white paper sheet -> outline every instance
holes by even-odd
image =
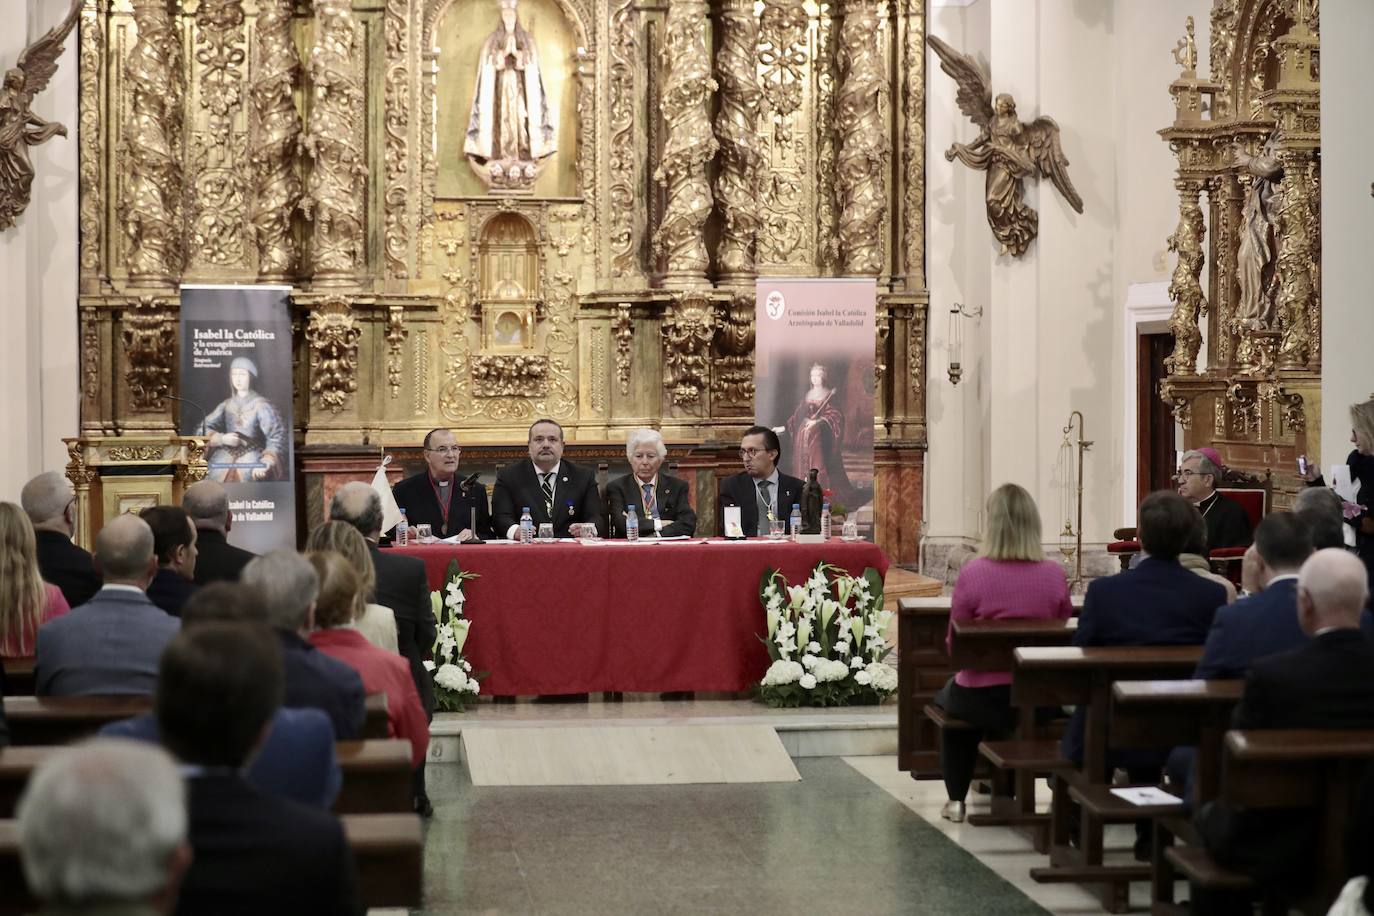
[[[1132,804],[1141,806],[1158,805],[1178,805],[1183,803],[1181,799],[1154,786],[1136,787],[1114,788],[1110,790],[1112,794]]]

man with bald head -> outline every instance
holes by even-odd
[[[179,630],[179,621],[153,604],[144,592],[158,569],[153,533],[148,524],[135,515],[121,515],[111,520],[96,536],[94,565],[104,578],[104,586],[88,603],[39,627],[36,647],[35,692],[44,695],[152,694],[156,686],[159,657],[164,647]]]
[[[226,540],[233,521],[227,491],[220,482],[208,478],[190,486],[183,495],[182,506],[189,515],[198,533],[198,558],[195,566],[194,583],[200,587],[219,581],[237,582],[245,566],[255,557],[253,553],[233,545]]]
[[[21,491],[21,505],[34,527],[39,568],[43,579],[59,588],[72,608],[88,602],[101,587],[101,578],[94,568],[90,554],[72,542],[75,526],[76,499],[72,483],[65,475],[53,470],[39,475],[28,482]]]

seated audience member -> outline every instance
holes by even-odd
[[[1207,527],[1207,543],[1209,550],[1248,546],[1251,541],[1251,524],[1245,507],[1215,490],[1222,475],[1213,450],[1191,450],[1184,454],[1178,476],[1178,492],[1201,512]]]
[[[313,615],[319,584],[315,571],[305,558],[291,550],[277,550],[256,558],[245,567],[240,582],[255,589],[262,599],[268,625],[275,630],[281,646],[285,675],[285,705],[293,708],[310,707],[322,710],[330,717],[337,740],[357,739],[363,726],[365,714],[365,696],[361,679],[353,668],[318,651],[306,638],[313,625]]]
[[[1234,713],[1232,727],[1238,729],[1374,729],[1374,649],[1358,630],[1359,615],[1368,597],[1366,571],[1359,558],[1343,550],[1329,548],[1314,553],[1301,567],[1297,588],[1298,620],[1310,641],[1300,647],[1255,661],[1247,674],[1243,696]],[[1250,811],[1234,808],[1218,801],[1202,805],[1194,821],[1208,850],[1224,866],[1247,873],[1269,891],[1301,894],[1313,873],[1312,853],[1318,846],[1319,815],[1310,811]],[[1235,909],[1209,899],[1208,912]]]
[[[365,603],[359,576],[341,555],[328,551],[310,553],[308,557],[320,580],[320,593],[316,603],[315,622],[317,628],[308,637],[319,650],[347,664],[359,672],[368,693],[384,693],[387,697],[388,735],[409,741],[412,752],[412,766],[418,768],[424,761],[429,741],[428,723],[406,661],[398,655],[379,648],[368,641],[352,625]]]
[[[46,905],[41,914],[79,916],[163,916],[174,912],[180,885],[191,860],[185,785],[174,761],[160,748],[121,740],[97,740],[59,750],[36,767],[17,805],[17,831],[21,861],[29,890]]]
[[[169,645],[162,659],[155,714],[164,743],[186,767],[192,864],[184,880],[177,912],[197,916],[220,914],[361,914],[354,859],[339,821],[331,814],[263,793],[244,780],[241,771],[261,745],[283,695],[282,654],[268,629],[211,621],[180,633]]]
[[[376,588],[376,575],[365,538],[349,524],[330,520],[312,531],[306,543],[306,551],[332,551],[343,556],[360,578],[363,596],[373,595]],[[390,608],[380,604],[368,602],[361,616],[354,621],[353,626],[374,645],[393,653],[399,653],[396,617]]]
[[[104,586],[88,603],[39,627],[35,656],[35,693],[48,695],[152,694],[156,685],[158,660],[164,647],[177,632],[180,622],[153,604],[144,593],[157,568],[153,534],[146,522],[134,515],[121,515],[108,522],[95,538],[95,567],[103,574]]]
[[[720,490],[721,506],[739,506],[744,536],[769,536],[769,519],[788,519],[791,505],[799,502],[804,481],[781,472],[778,466],[782,459],[781,443],[776,432],[768,427],[754,426],[745,431],[738,451],[745,470],[722,481]]]
[[[1343,506],[1341,498],[1332,490],[1323,486],[1310,486],[1299,490],[1292,507],[1293,513],[1306,524],[1309,529],[1314,549],[1345,548]]]
[[[535,526],[545,523],[552,524],[555,537],[569,537],[574,523],[594,524],[599,534],[606,535],[602,504],[593,469],[579,466],[562,459],[565,444],[562,426],[552,419],[539,419],[528,430],[529,461],[520,460],[507,465],[499,470],[493,491],[492,502],[493,526],[497,535],[516,541],[523,508],[529,508]]]
[[[461,450],[452,430],[437,428],[427,434],[423,442],[423,453],[427,466],[426,471],[406,478],[393,486],[393,495],[399,508],[405,509],[409,526],[428,523],[435,537],[446,538],[458,535],[463,542],[476,537],[485,539],[494,537],[485,486],[475,482],[464,489],[457,473]]]
[[[1226,591],[1228,604],[1237,599],[1235,585],[1228,579],[1212,571],[1208,558],[1207,535],[1205,521],[1200,513],[1195,510],[1191,534],[1183,551],[1178,558],[1180,565],[1197,575],[1221,585]]]
[[[1033,499],[1022,487],[1008,483],[996,488],[987,501],[987,527],[981,555],[962,567],[952,596],[948,644],[955,621],[1031,618],[1067,619],[1072,613],[1067,582],[1059,563],[1044,558],[1041,519]],[[940,754],[941,770],[949,799],[941,815],[954,822],[963,821],[965,802],[984,732],[1005,733],[1015,727],[1016,714],[1010,702],[1011,672],[960,670],[938,693],[933,702],[954,717],[974,723],[979,729],[946,731],[941,738]]]
[[[218,581],[238,581],[243,569],[256,554],[228,543],[227,536],[232,528],[233,518],[226,489],[219,481],[205,479],[194,484],[186,490],[181,503],[198,531],[197,549],[198,557],[195,565],[194,582],[199,587]]]
[[[1344,521],[1351,526],[1354,539],[1354,551],[1366,565],[1369,581],[1374,588],[1374,398],[1367,401],[1351,405],[1349,414],[1352,428],[1350,439],[1355,447],[1348,455],[1346,461],[1352,483],[1357,482],[1355,504],[1351,506],[1351,517]],[[1308,462],[1308,487],[1324,487],[1325,483],[1317,462]]]
[[[183,604],[195,592],[194,573],[197,562],[197,530],[187,512],[179,506],[154,506],[143,510],[140,515],[153,531],[155,552],[158,559],[158,571],[146,591],[150,600],[169,614],[179,616]]]
[[[667,452],[661,433],[653,429],[639,428],[631,431],[627,440],[626,451],[632,473],[616,478],[607,485],[606,494],[609,516],[609,530],[611,538],[625,538],[627,507],[635,507],[641,536],[657,533],[662,537],[690,536],[695,533],[696,515],[689,502],[687,482],[660,471]]]
[[[70,609],[60,589],[54,585],[43,581],[37,561],[35,536],[29,519],[19,506],[9,503],[0,503],[0,657],[25,657],[34,655],[37,630],[41,624],[66,614]]]
[[[244,777],[250,785],[266,793],[326,810],[331,808],[341,786],[341,772],[336,758],[334,730],[329,717],[321,710],[307,707],[293,708],[283,706],[276,710],[264,743],[245,771]],[[182,631],[210,622],[234,623],[267,628],[266,614],[260,595],[248,586],[219,582],[199,590],[187,601],[182,614]],[[100,730],[103,736],[130,738],[155,743],[161,740],[155,715],[151,713],[110,724]]]
[[[34,527],[38,563],[44,580],[60,588],[70,607],[77,607],[89,601],[101,587],[101,577],[94,567],[90,553],[73,543],[76,520],[76,498],[73,484],[64,474],[54,471],[41,474],[29,481],[21,490],[21,505]]]

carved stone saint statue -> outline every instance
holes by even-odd
[[[1251,156],[1238,146],[1233,150],[1237,167],[1251,177],[1242,213],[1241,237],[1237,257],[1237,269],[1240,294],[1235,316],[1239,326],[1251,330],[1268,329],[1273,319],[1273,295],[1277,214],[1274,196],[1284,172],[1273,152],[1274,140],[1272,136],[1261,155]]]
[[[959,159],[965,166],[987,172],[986,187],[987,218],[1003,254],[1022,255],[1038,232],[1038,214],[1023,202],[1023,179],[1048,177],[1077,213],[1083,213],[1083,202],[1069,178],[1057,123],[1046,115],[1024,124],[1017,119],[1015,101],[1010,94],[999,94],[994,102],[989,86],[990,76],[972,56],[959,53],[933,34],[927,40],[940,57],[942,70],[956,80],[959,88],[955,99],[961,109],[982,131],[972,144],[954,143],[944,155],[947,160]]]
[[[498,0],[501,22],[482,45],[469,122],[464,141],[464,152],[477,173],[491,188],[526,189],[533,185],[543,161],[556,152],[555,118],[544,85],[534,39],[518,22],[517,0]]]
[[[800,496],[801,528],[801,534],[821,534],[821,516],[824,498],[823,489],[818,479],[819,469],[813,468],[809,471]]]
[[[0,84],[0,231],[10,228],[28,206],[34,173],[27,147],[45,142],[56,135],[67,136],[64,125],[47,121],[34,114],[30,108],[32,101],[47,85],[56,71],[63,44],[76,22],[81,8],[81,0],[73,0],[70,11],[65,19],[21,53],[15,67],[6,71]]]

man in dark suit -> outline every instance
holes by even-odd
[[[197,588],[193,580],[198,557],[197,546],[197,531],[186,510],[177,506],[153,506],[143,510],[140,515],[153,531],[155,553],[158,560],[158,570],[147,590],[148,598],[169,614],[179,617],[182,606]]]
[[[190,628],[170,643],[162,659],[155,709],[163,743],[186,765],[190,840],[194,856],[182,888],[177,912],[205,916],[223,913],[326,914],[361,914],[354,859],[339,820],[327,812],[268,795],[252,787],[240,773],[266,736],[273,714],[283,701],[283,661],[268,628],[241,623],[212,622]]]
[[[1297,613],[1302,630],[1312,639],[1298,648],[1255,661],[1247,675],[1242,698],[1232,717],[1235,729],[1374,729],[1374,648],[1359,630],[1359,616],[1368,597],[1366,570],[1359,558],[1339,548],[1317,550],[1302,566],[1297,587]],[[1310,810],[1249,812],[1212,801],[1201,808],[1194,821],[1208,850],[1223,864],[1251,875],[1265,886],[1300,894],[1314,870],[1312,856],[1318,845],[1318,819]]]
[[[1209,550],[1248,546],[1252,539],[1252,528],[1249,516],[1244,507],[1214,489],[1221,478],[1221,470],[1209,455],[1200,449],[1184,453],[1178,476],[1178,493],[1197,507],[1207,527],[1207,545]]]
[[[659,472],[667,451],[661,434],[653,429],[641,428],[632,431],[628,437],[626,449],[632,472],[610,482],[606,488],[610,534],[611,538],[625,538],[628,507],[634,507],[641,536],[657,534],[662,537],[691,536],[695,532],[696,514],[689,503],[687,481]]]
[[[197,549],[198,555],[193,580],[198,587],[221,581],[237,582],[243,569],[255,557],[253,553],[228,543],[227,536],[231,530],[233,519],[226,490],[220,482],[208,478],[194,484],[185,491],[182,504],[198,531]]]
[[[179,629],[179,622],[152,603],[144,593],[157,568],[152,530],[141,518],[125,514],[110,520],[96,537],[95,563],[104,575],[105,585],[90,602],[40,626],[36,640],[35,692],[40,695],[152,694],[156,685],[158,660],[162,650]]]
[[[74,608],[87,603],[101,588],[101,577],[93,566],[91,554],[72,542],[75,526],[76,499],[73,485],[66,476],[54,471],[41,474],[29,481],[21,491],[21,505],[34,527],[39,568],[43,579],[60,588],[70,607]]]
[[[457,473],[461,450],[452,431],[442,427],[429,431],[424,440],[423,449],[428,470],[402,480],[393,487],[393,495],[399,508],[404,509],[412,532],[416,524],[429,524],[434,537],[445,538],[457,535],[463,540],[493,537],[486,488],[476,481],[465,487]]]
[[[375,603],[391,608],[397,624],[397,645],[399,654],[406,658],[428,719],[432,721],[434,706],[433,683],[423,664],[431,653],[437,634],[437,622],[433,614],[425,565],[420,559],[379,550],[377,545],[383,520],[380,497],[369,484],[354,480],[344,485],[335,493],[330,505],[330,519],[347,523],[364,535],[372,559],[376,580]],[[423,762],[415,772],[414,792],[417,812],[429,816],[432,812],[425,787]]]
[[[529,462],[522,460],[506,466],[498,472],[492,498],[493,525],[497,535],[512,540],[517,540],[522,509],[529,508],[535,526],[552,522],[555,537],[568,537],[573,523],[593,523],[601,536],[607,533],[601,498],[596,485],[594,470],[582,468],[562,459],[565,444],[562,427],[552,419],[539,419],[530,427],[528,437]]]
[[[744,536],[765,536],[769,534],[768,521],[770,517],[785,521],[789,518],[792,505],[800,503],[803,481],[783,473],[777,468],[781,457],[781,446],[776,432],[765,426],[753,426],[746,431],[741,440],[740,455],[745,471],[723,480],[720,491],[722,506],[736,506],[740,508]],[[722,521],[721,531],[727,534]]]
[[[318,577],[310,563],[295,551],[277,550],[256,558],[246,566],[240,581],[255,590],[260,597],[267,624],[275,631],[280,643],[285,673],[285,705],[292,707],[314,707],[329,715],[337,740],[354,739],[361,733],[365,716],[365,694],[361,678],[354,668],[317,650],[305,637],[313,626],[313,612],[319,588]]]

